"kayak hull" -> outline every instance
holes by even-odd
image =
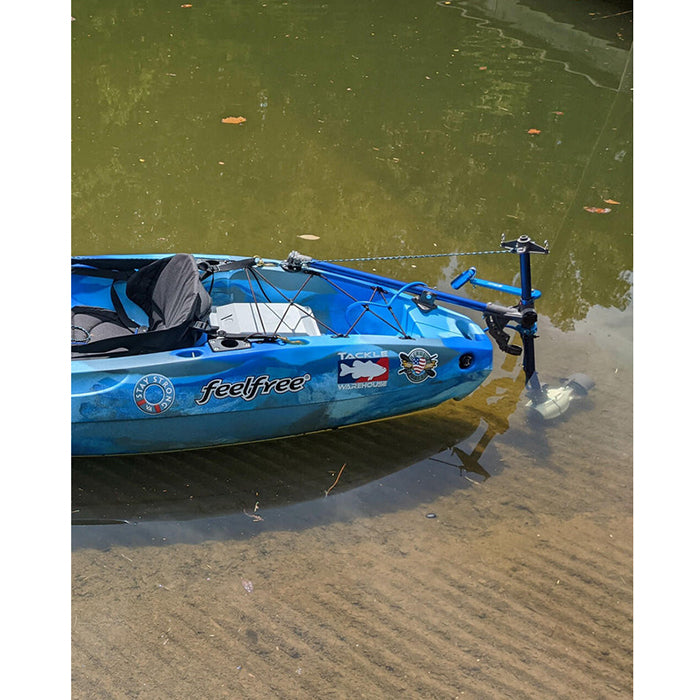
[[[224,342],[204,339],[191,347],[137,355],[73,358],[72,363],[72,450],[74,455],[132,454],[191,449],[281,438],[388,418],[430,408],[450,399],[462,399],[471,393],[486,379],[492,368],[492,345],[478,325],[461,313],[444,307],[421,308],[412,296],[393,290],[391,314],[398,318],[401,332],[377,333],[376,325],[356,323],[353,309],[343,315],[356,325],[349,334],[330,333],[330,322],[330,293],[321,295],[318,281],[317,288],[304,298],[304,308],[316,306],[319,330],[252,342],[233,339]],[[241,296],[233,275],[228,279],[221,275],[211,289],[216,308],[230,308],[225,305]],[[73,302],[107,304],[106,286],[93,279],[83,290],[79,279],[73,290]],[[362,283],[351,289],[355,300]]]

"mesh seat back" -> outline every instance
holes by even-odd
[[[201,283],[198,268],[192,255],[178,254],[170,258],[164,258],[148,265],[135,272],[127,281],[126,294],[147,313],[149,318],[149,331],[165,330],[207,318],[211,308],[211,299]]]

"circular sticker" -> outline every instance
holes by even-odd
[[[438,364],[438,355],[430,353],[422,348],[414,348],[408,353],[400,352],[399,357],[401,366],[397,374],[405,376],[412,383],[420,383],[429,378],[433,378],[437,374],[435,368]]]
[[[133,397],[138,408],[145,413],[153,415],[160,414],[166,411],[172,406],[175,396],[175,389],[170,379],[160,374],[151,374],[143,376],[139,379],[134,388]]]

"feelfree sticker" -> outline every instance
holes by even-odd
[[[438,355],[430,353],[422,348],[414,348],[409,353],[399,352],[400,368],[397,373],[406,377],[412,383],[420,383],[429,378],[433,378],[437,375],[435,369],[438,365]]]
[[[311,375],[307,374],[295,377],[270,378],[269,375],[249,376],[238,382],[225,382],[218,378],[214,378],[201,388],[201,393],[194,403],[198,405],[205,405],[212,398],[219,400],[231,398],[238,398],[248,402],[253,400],[260,395],[266,396],[273,392],[277,394],[296,393],[302,390],[311,379]]]
[[[157,415],[165,412],[171,407],[175,399],[175,389],[171,380],[164,376],[159,374],[149,374],[140,378],[134,387],[133,396],[134,401],[139,409],[145,413],[152,415]]]

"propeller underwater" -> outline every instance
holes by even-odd
[[[595,382],[585,374],[576,373],[564,381],[561,387],[554,388],[544,385],[538,395],[527,403],[526,407],[545,420],[549,420],[559,417],[567,411],[572,401],[586,395],[595,386]]]

